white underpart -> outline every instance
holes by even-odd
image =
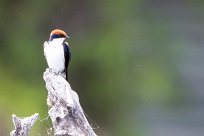
[[[50,42],[45,41],[44,46],[44,54],[46,58],[49,68],[53,69],[55,72],[60,73],[58,72],[63,72],[65,69],[65,64],[64,49],[62,44],[64,40],[64,38],[57,38],[59,39],[55,39]]]

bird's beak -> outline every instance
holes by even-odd
[[[66,38],[71,38],[71,37],[67,35]]]

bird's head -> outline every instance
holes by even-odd
[[[57,29],[53,30],[50,34],[49,41],[52,41],[57,39],[60,40],[64,41],[66,38],[70,38],[64,31],[59,29]]]

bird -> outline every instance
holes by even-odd
[[[65,39],[70,38],[63,30],[59,29],[53,29],[55,30],[51,31],[48,41],[45,41],[44,44],[44,55],[46,59],[48,66],[50,69],[54,70],[54,72],[61,75],[68,81],[68,66],[71,59],[71,54],[70,47],[68,43],[69,42],[65,42],[64,43]]]

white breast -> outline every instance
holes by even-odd
[[[44,53],[46,57],[46,58],[49,68],[53,69],[55,72],[60,73],[58,72],[63,72],[65,68],[65,64],[64,51],[62,43],[54,42],[50,42],[45,45],[44,43]]]

